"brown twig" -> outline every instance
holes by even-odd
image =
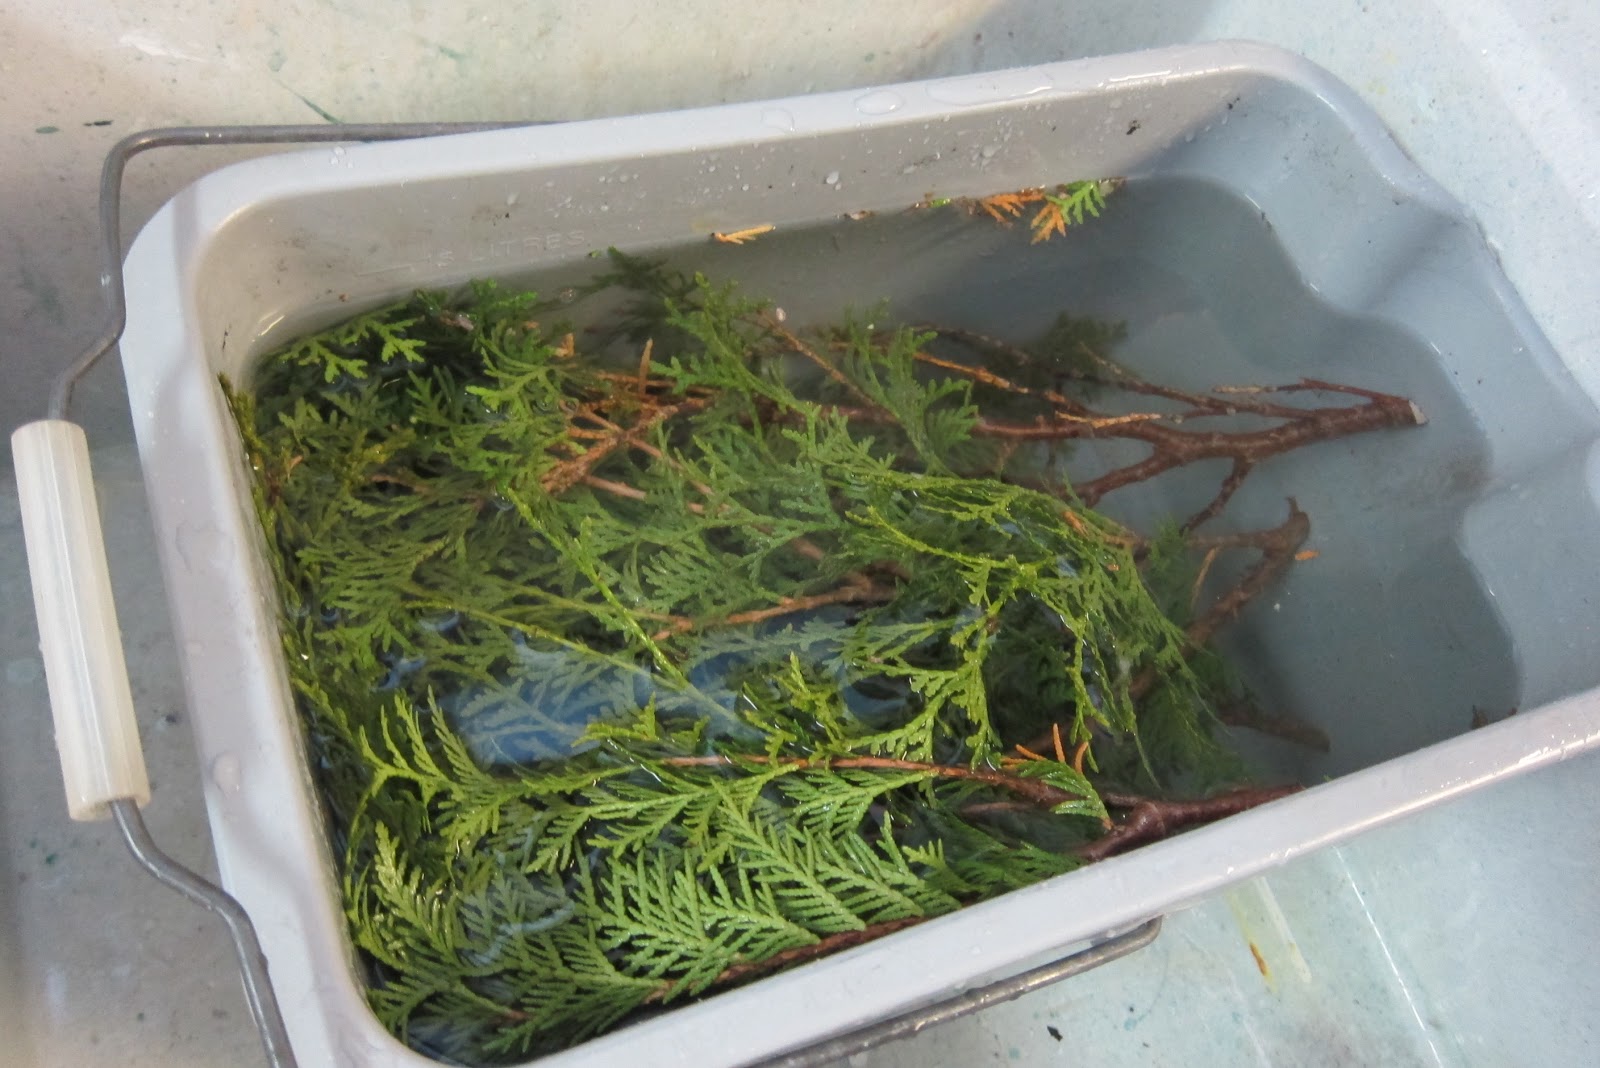
[[[771,314],[763,314],[760,318],[762,326],[779,339],[794,352],[816,365],[832,380],[843,387],[873,410],[877,410],[871,399],[831,361],[824,357],[792,331],[785,327]]]
[[[652,640],[661,641],[678,634],[718,627],[751,625],[794,613],[810,611],[824,607],[845,604],[881,603],[892,599],[894,593],[892,589],[865,581],[848,583],[834,590],[807,596],[782,598],[775,606],[735,613],[724,617],[699,621],[686,617],[676,617],[670,625],[652,636]]]
[[[646,340],[641,353],[637,377],[637,400],[642,407],[649,403],[649,387],[651,379],[650,373],[653,349],[653,337]]]
[[[969,378],[976,382],[1005,392],[1042,399],[1070,414],[1082,414],[1087,410],[1081,402],[1050,389],[1037,389],[1021,385],[985,368],[972,366],[919,351],[913,357],[919,362]]]
[[[1234,432],[1182,430],[1153,421],[1140,421],[1117,427],[1116,436],[1142,441],[1153,449],[1145,459],[1113,470],[1075,487],[1080,498],[1091,506],[1110,491],[1154,477],[1172,469],[1209,459],[1229,459],[1252,467],[1264,459],[1318,442],[1375,430],[1420,425],[1421,417],[1414,404],[1401,396],[1380,395],[1360,405],[1305,409],[1301,417],[1269,428]]]
[[[433,487],[425,482],[410,476],[387,472],[377,472],[368,476],[368,481],[375,484],[388,484],[401,486],[421,496],[427,496],[433,492]],[[292,465],[285,471],[285,478],[291,469]]]
[[[1217,387],[1207,394],[1153,384],[1132,375],[1085,346],[1079,346],[1085,357],[1107,369],[1106,375],[1093,375],[1071,367],[1061,367],[1063,377],[1132,394],[1156,397],[1188,406],[1182,413],[1141,412],[1118,416],[1098,411],[1057,391],[1023,386],[986,369],[972,368],[958,361],[919,354],[919,359],[993,388],[1046,401],[1056,409],[1055,418],[1020,424],[984,419],[974,431],[986,436],[1032,440],[1057,440],[1104,436],[1140,441],[1151,448],[1149,456],[1077,484],[1074,488],[1081,501],[1090,506],[1112,491],[1203,460],[1228,458],[1234,464],[1215,497],[1183,525],[1188,532],[1217,515],[1257,464],[1267,458],[1317,442],[1369,431],[1421,425],[1427,420],[1416,404],[1400,396],[1308,378],[1290,385],[1266,387]],[[943,327],[928,327],[937,334],[985,352],[1003,354],[1022,365],[1037,362],[1028,350],[981,334]],[[1338,393],[1363,399],[1361,404],[1302,408],[1259,399],[1264,394],[1295,392]],[[1188,418],[1244,415],[1276,420],[1278,425],[1231,431],[1205,431],[1180,426]]]
[[[601,462],[621,448],[638,442],[653,428],[673,416],[704,407],[707,401],[689,398],[675,404],[646,407],[636,422],[629,428],[615,427],[595,410],[582,413],[612,428],[608,436],[598,440],[596,444],[573,458],[554,465],[541,479],[541,486],[548,494],[557,495],[584,481]]]
[[[1253,461],[1242,458],[1235,458],[1232,467],[1216,493],[1208,504],[1184,521],[1180,528],[1182,533],[1188,534],[1219,514],[1242,484],[1254,466]]]
[[[1146,798],[1140,796],[1101,791],[1102,800],[1110,807],[1129,810],[1108,834],[1076,848],[1075,855],[1087,862],[1099,861],[1146,843],[1162,839],[1190,827],[1215,821],[1301,791],[1299,784],[1234,790],[1205,799],[1184,801]]]
[[[993,815],[1007,815],[1015,813],[1034,813],[1038,811],[1036,806],[1024,802],[1004,800],[976,802],[964,804],[956,811],[964,818],[981,818]]]
[[[1262,558],[1236,585],[1211,605],[1209,609],[1186,628],[1186,633],[1195,647],[1204,646],[1221,626],[1236,616],[1248,603],[1262,592],[1292,564],[1296,552],[1310,534],[1310,520],[1291,498],[1289,518],[1277,527],[1258,534]]]
[[[1310,723],[1288,716],[1270,714],[1246,701],[1236,701],[1220,707],[1217,712],[1218,721],[1228,726],[1245,728],[1320,752],[1330,752],[1332,742],[1326,732]]]
[[[1108,437],[1139,441],[1152,449],[1148,456],[1076,484],[1073,488],[1081,501],[1091,507],[1110,492],[1204,460],[1227,459],[1234,465],[1218,492],[1204,508],[1184,523],[1184,530],[1192,530],[1216,515],[1261,461],[1315,443],[1372,431],[1423,425],[1425,418],[1412,402],[1403,397],[1379,394],[1362,404],[1286,410],[1298,414],[1272,427],[1232,431],[1192,430],[1173,425],[1173,417],[1161,413],[1139,412],[1112,415],[1090,410],[1056,411],[1051,418],[1041,417],[1032,422],[1016,422],[980,417],[972,428],[975,435],[1005,440],[1060,441]],[[874,407],[836,405],[825,409],[858,423],[890,423],[891,416]],[[1288,390],[1312,387],[1302,384],[1281,388]]]
[[[1160,413],[1136,412],[1119,415],[1095,416],[1056,412],[1053,421],[1041,417],[1030,423],[1004,422],[981,417],[974,424],[973,431],[976,435],[1017,441],[1056,441],[1097,436],[1096,432],[1136,423],[1148,422],[1164,418]]]
[[[1277,527],[1259,531],[1209,538],[1192,538],[1188,543],[1192,548],[1206,548],[1208,561],[1221,548],[1249,547],[1261,551],[1262,557],[1243,577],[1185,629],[1190,653],[1204,647],[1223,625],[1238,615],[1249,602],[1258,596],[1294,562],[1296,552],[1309,535],[1309,519],[1291,498],[1289,517]],[[1147,695],[1159,677],[1154,667],[1146,667],[1129,684],[1129,697],[1136,702]],[[1043,731],[1016,748],[1020,751],[1043,749],[1053,744],[1050,731]],[[1204,565],[1194,584],[1197,591],[1210,563]]]
[[[863,944],[921,923],[931,917],[916,916],[884,921],[866,926],[858,930],[841,932],[821,938],[817,942],[784,950],[769,957],[757,960],[740,961],[726,968],[712,980],[710,986],[721,987],[757,978],[788,967]],[[643,1004],[654,1004],[665,1000],[675,992],[681,981],[668,981],[645,997]]]
[[[582,476],[581,483],[613,495],[636,501],[646,500],[648,496],[645,492],[631,485],[593,475]]]
[[[1221,551],[1220,547],[1212,547],[1206,551],[1192,584],[1189,599],[1189,607],[1191,614],[1197,604],[1205,581],[1213,564]]]
[[[934,777],[978,782],[1007,791],[1042,808],[1051,809],[1063,804],[1081,802],[1084,797],[1040,780],[1011,774],[1002,770],[930,763],[891,758],[862,756],[812,760],[805,758],[769,758],[759,755],[744,755],[733,757],[716,755],[710,756],[666,758],[660,762],[669,766],[736,766],[740,763],[791,765],[798,768],[815,767],[927,772]]]

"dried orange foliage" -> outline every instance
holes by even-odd
[[[1047,239],[1056,234],[1066,235],[1067,221],[1059,205],[1051,200],[1047,200],[1043,207],[1035,214],[1030,224],[1032,234],[1031,243],[1038,243]]]
[[[1040,188],[1031,188],[1013,192],[997,194],[975,200],[976,206],[997,221],[1008,226],[1012,220],[1022,214],[1026,206],[1044,200],[1044,190]]]

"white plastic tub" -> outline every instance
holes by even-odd
[[[222,877],[256,920],[300,1062],[381,1065],[425,1063],[386,1034],[365,1008],[274,633],[276,610],[239,452],[215,375],[242,376],[268,340],[409,290],[482,276],[543,274],[598,247],[657,248],[764,222],[784,229],[863,209],[898,210],[929,195],[975,195],[1090,176],[1147,176],[1203,193],[1114,208],[1083,235],[1066,267],[1106,277],[1098,314],[1117,314],[1118,275],[1160,265],[1187,312],[1166,327],[1198,341],[1188,372],[1200,382],[1345,378],[1414,397],[1432,419],[1427,429],[1328,445],[1264,465],[1235,504],[1241,524],[1276,522],[1290,488],[1313,518],[1318,561],[1295,572],[1241,621],[1230,640],[1262,667],[1251,677],[1267,701],[1322,725],[1336,743],[1327,757],[1268,752],[1283,770],[1318,786],[1297,796],[630,1027],[546,1060],[550,1065],[736,1065],[761,1060],[1029,966],[1389,819],[1600,743],[1599,665],[1600,421],[1535,328],[1462,210],[1414,168],[1352,92],[1300,59],[1260,46],[1222,43],[784,101],[397,144],[324,149],[245,164],[208,176],[172,200],[141,233],[127,260],[129,319],[122,355],[176,623]],[[924,263],[878,265],[898,294],[941,294],[937,256]],[[862,299],[867,259],[849,277],[810,279],[818,309]],[[1473,707],[1519,714],[1469,734]],[[1160,349],[1159,323],[1128,344]]]

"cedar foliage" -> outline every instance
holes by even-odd
[[[265,361],[249,393],[226,386],[255,476],[256,503],[283,598],[282,642],[337,849],[350,936],[370,967],[372,1008],[406,1042],[453,1061],[510,1061],[572,1045],[628,1019],[1070,870],[1113,829],[1108,807],[1238,782],[1241,769],[1213,737],[1213,703],[1229,689],[1226,673],[1186,632],[1195,561],[1177,532],[1145,542],[1084,505],[1066,483],[1038,489],[1015,477],[1015,451],[993,436],[992,382],[927,358],[932,332],[847,321],[800,334],[734,288],[618,254],[585,295],[611,301],[607,330],[575,335],[539,297],[479,282],[457,297],[422,292],[299,341]],[[1010,748],[1053,729],[1052,750]]]

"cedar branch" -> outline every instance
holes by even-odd
[[[790,765],[798,768],[817,767],[927,772],[934,777],[979,782],[1010,792],[1042,808],[1052,809],[1060,805],[1085,800],[1083,796],[1039,780],[1010,774],[1002,770],[930,763],[893,758],[862,756],[813,759],[797,757],[781,757],[774,760],[762,755],[741,755],[737,757],[714,755],[708,756],[666,758],[660,763],[680,767],[709,766],[736,766],[740,763]]]
[[[1100,796],[1109,807],[1127,809],[1128,813],[1109,833],[1076,849],[1075,854],[1086,862],[1099,861],[1126,851],[1136,846],[1163,839],[1181,830],[1222,819],[1300,791],[1303,787],[1295,785],[1238,789],[1204,799],[1186,801],[1159,799],[1102,791]]]
[[[774,606],[735,613],[719,618],[698,621],[688,617],[675,617],[670,625],[652,636],[653,640],[660,641],[678,634],[715,627],[752,625],[787,615],[842,604],[882,603],[892,599],[894,593],[892,589],[866,581],[848,583],[833,590],[806,596],[781,598]]]
[[[711,981],[711,986],[719,987],[754,979],[788,967],[863,944],[895,932],[921,923],[931,917],[913,916],[875,923],[858,930],[846,931],[826,936],[813,943],[784,950],[764,959],[740,961],[727,967]],[[645,996],[644,1004],[658,1003],[671,996],[682,981],[670,981]]]
[[[1309,535],[1310,525],[1308,516],[1290,499],[1290,517],[1276,528],[1261,533],[1262,558],[1236,585],[1211,605],[1205,613],[1189,625],[1185,632],[1195,647],[1204,646],[1220,627],[1235,617],[1248,603],[1262,592],[1290,566],[1296,552]]]
[[[1090,507],[1109,492],[1203,460],[1231,459],[1234,467],[1211,502],[1183,525],[1190,531],[1216,515],[1257,464],[1269,457],[1318,442],[1369,431],[1422,425],[1427,419],[1415,403],[1403,397],[1309,378],[1284,386],[1217,387],[1208,394],[1148,383],[1080,344],[1079,348],[1085,358],[1106,370],[1098,375],[1063,365],[1061,376],[1095,386],[1182,403],[1188,410],[1177,413],[1138,412],[1120,416],[1097,411],[1057,391],[1025,387],[991,371],[923,353],[917,358],[992,388],[1045,401],[1054,409],[1054,419],[1040,419],[1029,425],[982,419],[974,430],[979,435],[1036,440],[1057,440],[1109,436],[1139,441],[1151,447],[1150,455],[1076,485],[1077,496]],[[1038,362],[1029,350],[981,334],[947,327],[928,326],[937,336],[957,341],[981,353],[1001,354],[1022,365]],[[1303,408],[1261,400],[1266,394],[1297,392],[1336,393],[1361,398],[1359,404]],[[1193,430],[1179,426],[1188,419],[1239,415],[1278,420],[1277,426],[1228,431]]]

